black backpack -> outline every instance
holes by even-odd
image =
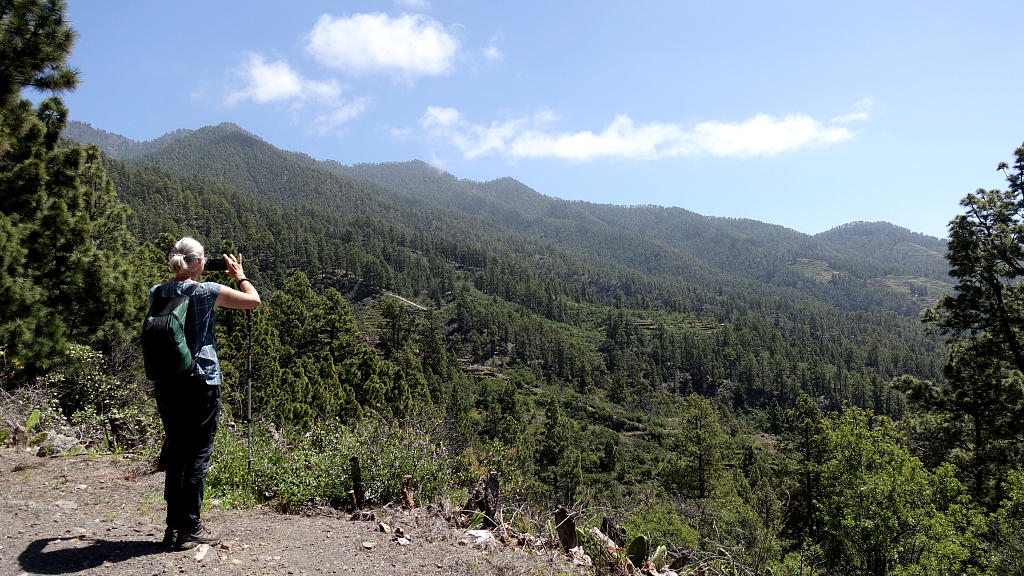
[[[184,329],[190,297],[199,284],[193,283],[185,289],[181,295],[170,298],[162,296],[159,289],[154,291],[151,305],[143,324],[141,336],[141,342],[146,375],[148,379],[155,381],[166,380],[192,371],[195,366],[195,361],[187,345]]]

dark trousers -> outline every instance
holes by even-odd
[[[164,426],[166,437],[161,456],[162,463],[166,470],[164,496],[167,503],[167,527],[192,533],[201,526],[200,515],[206,476],[213,447],[220,407],[220,387],[206,384],[200,377],[184,377],[156,383],[155,392],[158,409]]]

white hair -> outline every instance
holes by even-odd
[[[198,261],[204,259],[204,247],[196,239],[189,237],[183,237],[174,246],[171,251],[169,258],[169,264],[173,271],[176,275],[181,272],[189,269]]]

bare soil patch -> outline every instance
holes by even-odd
[[[460,544],[467,534],[426,509],[404,510],[388,508],[375,510],[373,521],[353,521],[344,513],[326,509],[309,516],[280,515],[261,507],[245,510],[209,510],[203,520],[223,538],[223,545],[209,549],[200,560],[196,549],[177,552],[161,545],[165,509],[162,494],[163,473],[152,473],[150,464],[130,457],[86,454],[40,458],[22,449],[0,447],[0,574],[100,574],[137,576],[194,574],[243,575],[305,575],[338,574],[391,575],[437,574],[500,575],[551,575],[575,573],[564,555],[557,551],[520,548],[495,542],[484,544]],[[380,522],[402,529],[409,542],[404,545],[377,528]]]

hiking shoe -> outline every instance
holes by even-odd
[[[219,544],[220,540],[219,536],[205,526],[201,526],[194,531],[190,533],[183,531],[179,531],[175,542],[176,546],[180,549],[187,549],[198,545],[205,544],[212,546]]]
[[[173,546],[176,544],[177,534],[177,530],[170,527],[166,527],[163,538],[161,544],[165,546]]]

